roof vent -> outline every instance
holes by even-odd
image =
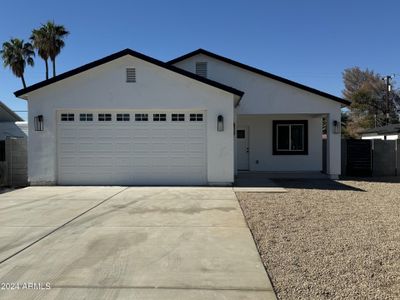
[[[203,77],[207,78],[207,62],[196,62],[196,74]]]
[[[136,82],[136,69],[134,68],[126,68],[126,82],[129,83]]]

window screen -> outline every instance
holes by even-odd
[[[302,125],[298,125],[295,124],[291,125],[291,147],[290,147],[292,151],[300,150],[304,150],[304,126]]]

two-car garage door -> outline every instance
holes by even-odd
[[[167,112],[163,111],[152,112],[122,111],[115,112],[103,111],[59,111],[57,115],[57,141],[58,183],[68,185],[160,185],[176,184],[197,185],[206,183],[206,116],[204,111]]]

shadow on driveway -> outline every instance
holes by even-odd
[[[273,179],[277,186],[280,186],[284,188],[291,189],[306,189],[327,190],[350,191],[366,192],[365,190],[357,188],[353,186],[345,184],[344,183],[328,179]]]

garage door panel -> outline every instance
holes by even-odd
[[[129,157],[114,157],[112,160],[113,165],[119,168],[130,169],[131,167],[131,158]]]
[[[170,145],[167,140],[165,143],[155,142],[157,143],[152,143],[153,147],[152,149],[152,153],[156,153],[157,155],[161,155],[163,153],[168,153],[170,150]]]
[[[58,158],[58,183],[63,184],[104,185],[144,185],[187,184],[206,184],[206,124],[202,122],[190,122],[187,114],[184,122],[171,122],[170,116],[167,122],[153,122],[151,112],[148,121],[134,121],[134,112],[129,112],[131,116],[130,121],[116,122],[115,112],[112,116],[112,121],[102,122],[97,121],[97,112],[88,112],[93,114],[93,122],[79,122],[79,113],[75,113],[75,122],[63,122],[58,118],[57,148]]]
[[[114,151],[118,153],[130,153],[131,151],[131,147],[130,143],[122,142],[116,142],[114,146]]]
[[[133,137],[147,137],[149,133],[150,129],[143,126],[145,125],[141,124],[138,124],[134,123],[136,124],[132,124],[132,128],[135,129],[132,133],[133,133]]]
[[[60,145],[62,148],[62,152],[65,153],[75,153],[76,151],[76,145],[72,143],[61,143]]]
[[[65,128],[65,129],[60,130],[58,134],[60,135],[58,136],[64,139],[66,138],[70,138],[74,139],[76,138],[76,134],[77,130],[73,128],[69,129]]]
[[[79,130],[79,136],[75,136],[80,140],[84,140],[88,139],[93,140],[96,132],[94,129],[84,129],[84,128]]]
[[[132,145],[132,152],[134,152],[140,156],[140,154],[145,154],[149,152],[149,148],[148,143],[139,143]]]

